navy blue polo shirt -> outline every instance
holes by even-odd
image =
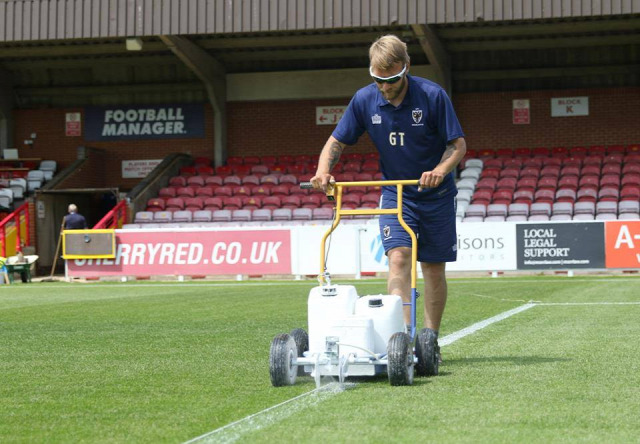
[[[448,142],[464,135],[450,100],[444,90],[434,82],[421,78],[407,75],[408,85],[407,92],[401,104],[396,108],[383,98],[375,83],[369,85],[357,91],[332,135],[339,141],[347,145],[353,145],[366,130],[380,154],[380,167],[384,180],[404,180],[419,179],[423,172],[432,170],[439,164]],[[405,196],[417,200],[427,200],[456,193],[453,172],[447,175],[439,187],[424,190],[418,194],[417,187],[405,187]],[[389,191],[395,192],[395,187],[390,187]]]
[[[65,221],[64,228],[67,229],[86,229],[87,225],[84,216],[76,213],[70,213],[65,217]]]

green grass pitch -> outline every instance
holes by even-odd
[[[232,282],[97,284],[34,283],[5,286],[0,291],[0,442],[82,442],[184,442],[315,389],[312,378],[300,377],[294,387],[273,388],[269,381],[268,360],[270,342],[276,334],[306,325],[306,300],[315,281],[283,282]],[[640,301],[640,279],[628,277],[544,277],[449,279],[449,300],[441,332],[443,336],[533,300],[540,304],[444,347],[440,377],[416,379],[411,387],[390,387],[385,376],[358,380],[354,387],[266,424],[244,428],[238,442],[636,442],[640,434],[640,357],[638,350],[640,310]],[[353,282],[361,295],[384,293],[385,283],[377,279]]]

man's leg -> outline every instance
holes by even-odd
[[[389,268],[388,283],[388,290],[389,294],[393,294],[401,296],[404,303],[411,303],[411,249],[407,247],[397,247],[388,251]],[[403,306],[405,325],[411,325],[411,315],[410,306]]]
[[[439,331],[442,318],[447,298],[447,287],[445,271],[446,263],[431,263],[421,262],[421,266],[423,274],[425,287],[424,292],[424,327],[429,328],[437,332]]]

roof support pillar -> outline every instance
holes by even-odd
[[[411,25],[414,33],[418,39],[422,48],[428,59],[431,65],[435,67],[439,74],[442,81],[442,86],[450,97],[452,92],[451,71],[451,67],[450,58],[440,40],[435,33],[428,25],[420,24]]]
[[[167,46],[188,68],[192,70],[204,84],[214,112],[214,159],[215,165],[221,165],[226,161],[227,153],[227,124],[226,101],[227,96],[226,73],[224,66],[204,50],[188,39],[180,36],[170,35],[160,35],[159,37]]]
[[[15,105],[12,75],[8,72],[0,68],[0,150],[13,147],[14,146],[13,135],[13,115],[12,111]]]

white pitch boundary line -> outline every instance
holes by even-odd
[[[197,442],[206,442],[227,443],[234,442],[239,439],[245,434],[256,431],[282,420],[303,409],[321,402],[345,390],[335,383],[310,391],[258,412],[185,442],[184,444],[191,444]],[[439,346],[445,346],[474,333],[494,323],[498,322],[535,306],[535,303],[528,303],[477,323],[439,339]]]
[[[628,302],[550,302],[546,303],[542,302],[538,302],[534,305],[547,306],[583,306],[606,305],[640,305],[640,301],[630,301]]]

